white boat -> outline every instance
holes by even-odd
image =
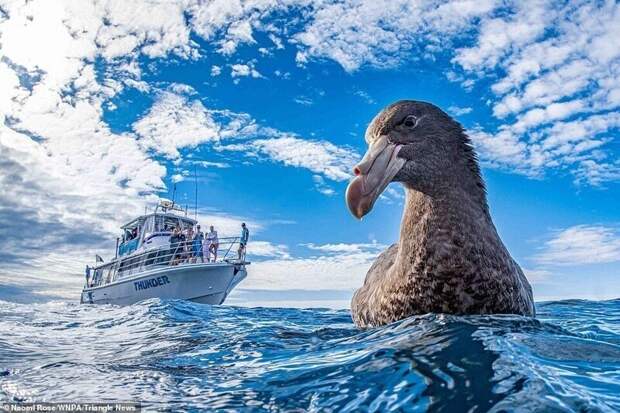
[[[87,271],[86,283],[81,294],[81,303],[127,305],[150,298],[165,298],[184,299],[207,304],[222,304],[233,288],[247,276],[245,256],[237,257],[238,238],[219,238],[218,260],[210,262],[194,254],[188,242],[170,243],[172,229],[179,225],[183,231],[196,225],[196,221],[187,217],[187,212],[174,206],[170,201],[162,201],[151,214],[145,214],[120,227],[124,232],[122,239],[117,239],[116,257],[108,263],[99,263]]]

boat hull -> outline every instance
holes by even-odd
[[[179,266],[167,266],[153,269],[118,280],[112,283],[96,287],[86,288],[82,291],[81,303],[127,305],[151,298],[174,299],[184,299],[207,304],[222,304],[232,289],[247,276],[245,266],[227,263],[199,263]]]

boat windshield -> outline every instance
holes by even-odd
[[[185,220],[180,217],[173,216],[169,215],[152,215],[147,218],[145,225],[145,238],[155,233],[162,233],[171,232],[178,224],[183,231],[193,226],[193,222]]]

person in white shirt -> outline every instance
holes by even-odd
[[[204,243],[208,245],[208,250],[207,261],[210,262],[211,254],[213,254],[214,260],[213,258],[214,263],[217,259],[217,252],[219,247],[219,243],[217,231],[215,231],[213,226],[210,226],[210,231],[206,237],[206,243]]]

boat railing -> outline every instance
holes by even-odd
[[[232,250],[235,245],[239,245],[239,237],[219,237],[218,244],[209,249],[209,240],[204,240],[205,248],[195,248],[193,241],[182,241],[174,243],[167,243],[158,247],[121,257],[112,262],[97,266],[93,268],[93,275],[87,281],[87,287],[93,287],[108,284],[122,278],[154,268],[172,266],[178,266],[203,263],[210,263],[235,262],[243,263],[245,259],[245,251],[241,250],[241,257],[237,255],[237,249]]]

